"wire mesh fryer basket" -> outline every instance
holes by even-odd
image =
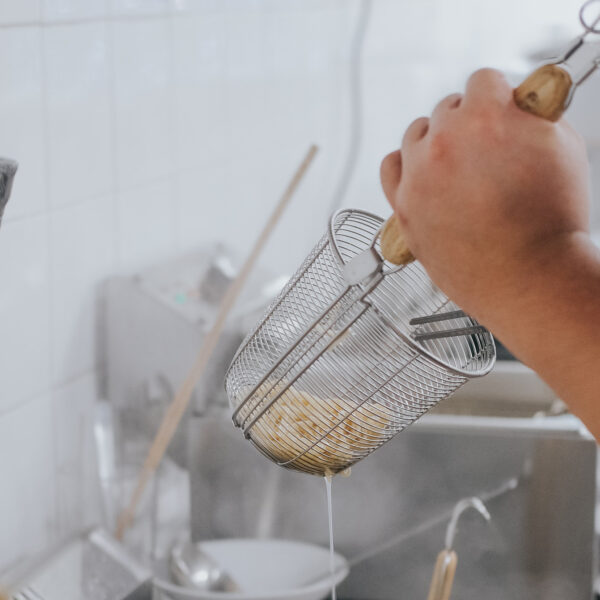
[[[343,210],[333,215],[328,232],[318,243],[237,352],[227,374],[226,385],[235,423],[262,453],[283,467],[314,474],[336,473],[361,460],[453,392],[469,378],[486,374],[494,364],[495,350],[491,334],[462,312],[434,285],[418,261],[398,268],[380,259],[378,237],[383,219],[362,210]],[[367,256],[376,257],[374,270],[356,283],[348,283],[348,265]],[[419,330],[434,334],[417,339],[411,319],[442,313],[457,316],[421,325]]]

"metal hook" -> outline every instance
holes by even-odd
[[[586,33],[600,34],[600,28],[595,27],[600,23],[600,15],[590,24],[586,21],[585,14],[586,9],[595,2],[599,0],[587,0],[581,7],[579,13],[579,18],[580,22],[586,31]]]
[[[445,543],[446,550],[451,550],[453,545],[454,539],[456,534],[458,521],[463,512],[469,508],[474,508],[488,521],[490,521],[491,517],[487,509],[479,497],[472,497],[460,500],[455,506],[446,532]]]

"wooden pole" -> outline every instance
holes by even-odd
[[[239,273],[230,285],[221,302],[215,322],[208,333],[192,368],[168,408],[155,436],[138,477],[137,483],[129,503],[119,516],[115,535],[118,540],[122,540],[126,530],[132,523],[139,503],[147,484],[161,461],[189,403],[193,391],[204,371],[221,335],[227,318],[268,238],[274,229],[312,162],[318,150],[317,145],[312,145],[293,176],[274,210],[270,216]]]

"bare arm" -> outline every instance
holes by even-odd
[[[442,290],[500,338],[515,355],[538,372],[600,440],[600,254],[590,240],[588,231],[589,215],[588,161],[582,139],[563,119],[554,124],[518,110],[512,99],[512,89],[500,73],[488,69],[476,72],[469,81],[464,95],[455,94],[441,101],[430,117],[416,120],[407,130],[400,150],[389,155],[383,161],[381,174],[384,191],[405,231],[410,248]]]

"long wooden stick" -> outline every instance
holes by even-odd
[[[193,391],[203,373],[220,337],[229,313],[238,297],[261,251],[312,162],[318,150],[317,145],[312,145],[289,183],[276,207],[264,227],[239,273],[229,287],[221,302],[218,314],[212,327],[205,339],[194,365],[168,408],[159,427],[139,475],[137,483],[128,506],[119,515],[115,537],[121,541],[125,531],[132,523],[138,505],[146,486],[162,459],[188,405]]]

